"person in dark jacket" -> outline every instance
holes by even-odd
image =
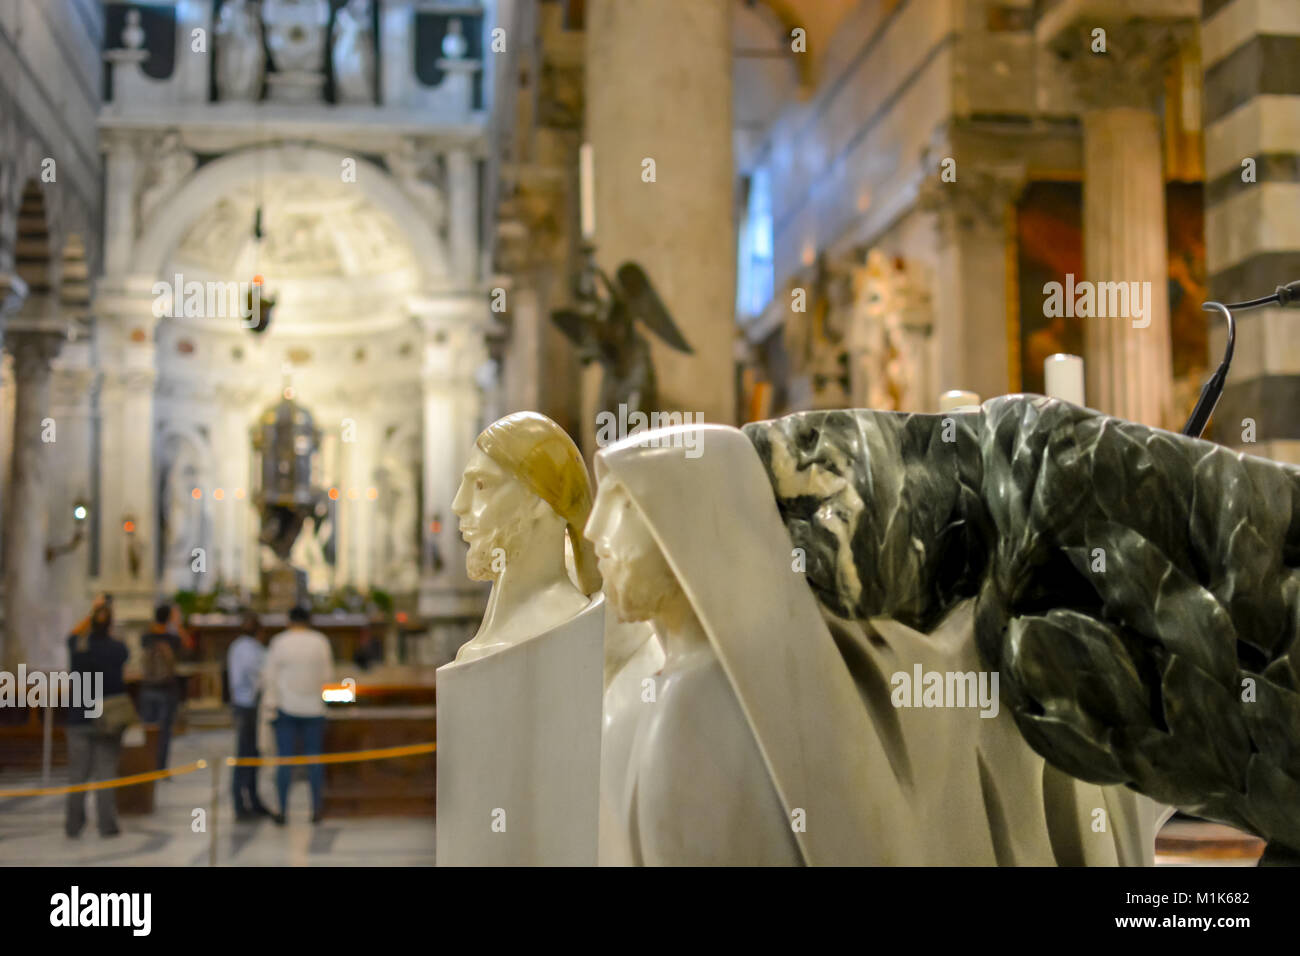
[[[70,668],[73,673],[102,674],[102,698],[125,694],[124,667],[128,654],[126,645],[112,637],[112,604],[105,594],[95,600],[90,614],[73,631],[68,640]],[[118,772],[123,726],[109,727],[103,718],[87,718],[82,708],[74,707],[69,711],[66,737],[71,784],[110,779],[118,776]],[[95,790],[98,828],[101,835],[108,838],[118,834],[115,788]],[[86,791],[67,794],[65,831],[70,838],[79,836],[86,823]]]
[[[180,634],[180,611],[178,606],[165,602],[156,606],[152,628],[142,636],[141,641],[144,663],[140,694],[140,716],[145,722],[158,724],[156,770],[166,769],[173,726],[180,702],[180,689],[176,666],[182,645]]]

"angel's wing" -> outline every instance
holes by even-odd
[[[591,348],[595,343],[596,337],[592,320],[572,309],[558,309],[551,312],[551,319],[560,330],[572,343],[580,348]]]
[[[625,262],[616,271],[616,281],[630,315],[634,321],[639,321],[666,343],[678,351],[691,354],[693,350],[686,341],[640,266],[632,262]]]

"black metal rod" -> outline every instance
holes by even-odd
[[[1223,357],[1217,369],[1203,387],[1197,402],[1183,429],[1183,434],[1200,438],[1223,392],[1228,372],[1235,349],[1235,321],[1230,308],[1219,302],[1205,302],[1202,307],[1206,311],[1218,311],[1225,317],[1228,328],[1228,338]]]
[[[1235,349],[1235,320],[1231,310],[1242,311],[1276,304],[1282,307],[1300,303],[1300,279],[1283,286],[1279,286],[1273,294],[1243,302],[1228,304],[1212,301],[1203,304],[1203,310],[1220,312],[1227,322],[1228,338],[1223,357],[1219,366],[1203,387],[1195,407],[1183,429],[1183,434],[1200,438],[1226,386],[1226,379]]]

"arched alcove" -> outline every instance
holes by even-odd
[[[436,286],[448,276],[448,254],[445,242],[423,211],[383,168],[363,158],[317,145],[284,144],[249,149],[232,153],[199,167],[176,191],[154,209],[135,246],[132,273],[166,279],[165,270],[176,247],[220,198],[261,189],[268,180],[331,183],[353,192],[396,225],[412,252],[423,286]]]

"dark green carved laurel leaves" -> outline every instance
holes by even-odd
[[[823,604],[841,617],[858,618],[887,615],[918,629],[927,630],[958,600],[974,594],[984,565],[988,529],[974,526],[984,518],[979,496],[978,414],[946,416],[827,411],[803,413],[745,427],[773,481],[779,509],[795,545],[806,553],[808,582]]]
[[[1064,772],[1098,783],[1122,783],[1193,813],[1233,824],[1295,849],[1300,844],[1300,469],[1233,453],[1213,444],[1122,421],[1047,399],[1012,395],[987,402],[979,415],[915,415],[865,411],[807,412],[745,427],[770,474],[793,543],[807,551],[808,582],[828,610],[852,619],[884,614],[926,631],[960,599],[976,596],[976,637],[986,665],[1001,672],[1001,694],[1029,744]]]

